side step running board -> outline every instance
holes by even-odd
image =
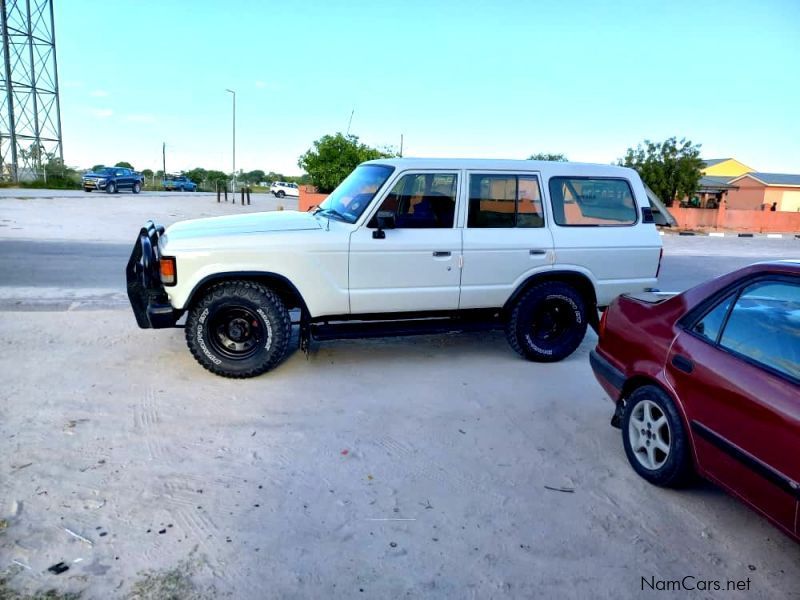
[[[378,337],[391,337],[473,331],[488,331],[502,328],[502,323],[498,320],[482,320],[478,321],[447,318],[432,318],[401,321],[379,321],[375,322],[363,321],[324,323],[310,324],[311,337],[315,340],[320,341],[339,339],[358,339]]]

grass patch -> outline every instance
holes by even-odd
[[[78,600],[82,597],[80,593],[62,593],[52,589],[42,592],[38,592],[32,595],[28,594],[21,594],[9,588],[6,579],[0,577],[0,600]]]

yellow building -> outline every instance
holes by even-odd
[[[751,172],[755,172],[755,170],[732,158],[724,158],[720,159],[704,159],[705,166],[701,171],[705,176],[712,177],[724,177],[735,178]]]

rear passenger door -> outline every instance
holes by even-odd
[[[467,184],[465,192],[467,209],[464,220],[463,239],[463,263],[460,304],[460,309],[501,307],[524,279],[537,272],[552,269],[553,240],[543,210],[540,175],[534,172],[476,171],[467,172]]]
[[[743,285],[719,300],[686,326],[674,343],[666,367],[667,376],[684,405],[695,442],[697,460],[709,476],[727,487],[790,531],[794,531],[800,491],[800,320],[800,278],[766,278]]]
[[[554,267],[586,269],[595,280],[599,306],[605,306],[618,295],[655,286],[661,248],[661,240],[653,223],[642,223],[641,211],[635,196],[633,182],[621,177],[552,176],[547,183],[554,223],[552,229],[555,252]],[[639,182],[635,182],[636,193],[645,198],[644,188]]]

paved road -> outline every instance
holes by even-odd
[[[105,307],[117,307],[126,303],[124,269],[131,250],[131,244],[0,240],[0,309],[35,309],[65,307],[82,308]],[[680,291],[708,279],[730,271],[768,256],[788,257],[797,256],[800,245],[787,240],[778,245],[779,240],[752,241],[735,255],[710,255],[709,248],[714,248],[714,240],[699,242],[689,241],[667,242],[659,283],[661,290]],[[724,252],[734,251],[723,247]]]

